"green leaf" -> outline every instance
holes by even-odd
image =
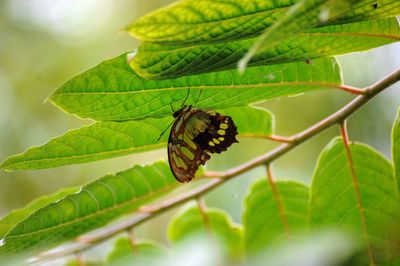
[[[66,188],[59,191],[53,194],[37,198],[26,206],[26,207],[14,210],[5,216],[0,220],[0,239],[4,237],[8,231],[18,223],[26,219],[30,215],[34,212],[47,205],[51,203],[59,200],[70,194],[77,192],[80,189],[77,187],[69,187],[71,188]]]
[[[239,63],[239,70],[243,71],[250,60],[260,50],[272,47],[278,42],[287,38],[287,36],[307,31],[319,25],[323,24],[351,11],[357,2],[363,2],[359,0],[302,0],[297,3],[287,12],[283,18],[278,21],[271,27],[266,29],[264,33],[260,36],[245,56]]]
[[[164,147],[167,136],[164,136],[162,142],[157,140],[163,130],[169,125],[171,118],[166,118],[157,119],[150,119],[138,121],[116,122],[100,122],[74,130],[69,131],[63,135],[55,138],[43,145],[38,147],[33,147],[21,154],[10,157],[3,162],[0,167],[7,170],[36,169],[40,169],[93,161],[125,155]]]
[[[269,245],[276,244],[284,240],[293,239],[298,237],[303,233],[307,232],[308,228],[308,188],[302,184],[291,181],[278,181],[274,183],[280,196],[276,197],[266,177],[255,182],[250,189],[244,201],[244,210],[242,219],[245,233],[245,246],[248,253],[255,253],[262,250]]]
[[[311,65],[303,62],[286,64],[275,66],[260,66],[249,68],[244,75],[240,75],[236,70],[216,72],[161,81],[152,81],[143,79],[133,72],[127,62],[126,53],[116,58],[104,62],[67,82],[53,93],[50,98],[53,103],[67,112],[78,115],[83,118],[91,118],[97,120],[116,120],[139,119],[171,115],[171,103],[176,111],[183,103],[187,105],[192,104],[199,108],[212,109],[222,109],[237,106],[247,105],[251,103],[283,96],[292,95],[312,90],[327,88],[336,88],[340,86],[341,80],[339,67],[334,59],[325,59],[315,60]],[[189,90],[189,98],[184,102]]]
[[[249,258],[245,265],[258,266],[264,266],[268,265],[275,266],[341,266],[362,266],[359,264],[354,264],[348,263],[347,259],[357,251],[357,247],[354,243],[350,236],[344,234],[340,234],[336,232],[324,231],[310,234],[305,238],[287,244],[277,245],[263,250],[258,254]]]
[[[116,122],[100,122],[74,130],[72,130],[61,136],[53,139],[46,144],[39,147],[34,147],[21,154],[10,157],[3,162],[0,167],[7,170],[36,169],[40,169],[72,164],[82,163],[120,156],[165,147],[168,139],[168,133],[163,135],[159,142],[158,139],[162,131],[169,126],[173,118],[173,116],[162,118],[136,121]],[[239,136],[246,137],[265,137],[272,134],[274,125],[273,115],[269,112],[263,109],[257,109],[246,106],[241,108],[230,108],[218,111],[224,114],[231,116],[235,123],[238,129]]]
[[[395,172],[396,178],[396,182],[398,191],[400,191],[400,109],[393,127],[392,142],[392,149],[394,165]]]
[[[219,242],[225,249],[231,257],[237,257],[235,258],[241,257],[243,232],[242,227],[234,223],[227,213],[221,210],[209,208],[205,209],[203,215],[200,211],[197,205],[193,203],[189,203],[181,209],[181,211],[171,220],[168,230],[168,238],[175,244],[191,238],[191,237],[200,235],[209,236],[214,240],[219,240]]]
[[[113,266],[121,265],[119,266],[132,265],[151,265],[152,260],[157,257],[161,257],[166,255],[166,249],[161,245],[157,243],[152,241],[142,240],[135,240],[134,247],[130,242],[129,238],[125,237],[121,237],[116,240],[114,247],[107,259],[108,265]]]
[[[270,48],[256,53],[249,63],[250,66],[259,65],[284,63],[305,60],[366,50],[400,40],[400,28],[395,18],[384,19],[350,23],[341,25],[334,25],[315,28],[304,33],[297,34],[282,41]],[[137,53],[130,63],[131,67],[141,76],[152,79],[173,78],[206,72],[236,68],[238,62],[246,53],[258,38],[251,38],[242,40],[210,44],[199,44],[188,46],[163,45],[145,42],[140,45]]]
[[[311,225],[314,230],[329,228],[346,233],[352,233],[354,241],[365,243],[367,250],[370,249],[372,260],[367,252],[362,254],[360,265],[389,265],[395,261],[400,262],[396,245],[398,238],[398,224],[400,211],[398,203],[399,197],[394,178],[392,165],[381,155],[367,146],[360,144],[351,144],[350,148],[357,185],[355,185],[344,145],[341,139],[334,139],[325,149],[320,156],[313,179],[311,190],[311,201],[310,217]]]
[[[38,210],[16,225],[12,230],[8,232],[3,240],[4,245],[0,247],[0,257],[24,251],[49,247],[81,235],[89,231],[100,227],[122,215],[133,212],[143,205],[166,193],[171,191],[179,185],[173,176],[167,163],[159,162],[148,166],[137,166],[113,175],[105,176],[84,186],[79,193],[72,194],[61,200],[50,204],[43,208]]]
[[[135,37],[141,40],[155,42],[188,44],[217,42],[236,39],[240,39],[257,35],[283,18],[294,4],[303,1],[277,1],[255,0],[251,1],[235,0],[226,1],[222,0],[184,0],[158,10],[140,18],[127,27],[127,31]],[[399,15],[400,11],[400,3],[396,0],[385,0],[377,2],[376,6],[368,0],[364,0],[359,2],[351,12],[335,18],[329,21],[329,23],[347,22],[386,17]],[[306,1],[314,6],[320,2],[325,3],[326,1],[318,0]],[[312,18],[308,8],[304,15],[304,19],[308,19]],[[340,1],[327,1],[336,3],[346,1],[342,0]],[[302,17],[296,17],[296,19],[302,19]],[[336,11],[336,15],[340,12]]]
[[[222,114],[227,115],[231,117],[237,127],[239,137],[257,137],[264,138],[274,133],[275,125],[275,119],[273,114],[267,110],[259,107],[253,107],[245,106],[243,107],[235,107],[218,110],[216,111]]]

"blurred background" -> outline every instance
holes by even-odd
[[[0,0],[0,160],[25,150],[31,146],[43,144],[53,137],[61,135],[69,129],[79,127],[90,122],[80,120],[64,113],[44,100],[51,92],[73,76],[105,60],[137,47],[139,42],[121,30],[131,21],[149,12],[172,2],[165,0],[14,0]],[[98,162],[37,171],[0,172],[0,217],[15,208],[22,207],[36,197],[54,192],[63,187],[80,185],[108,173],[128,168],[134,163],[143,164],[153,160],[166,158],[166,149]],[[288,136],[302,130],[330,114],[349,101],[353,96],[339,91],[319,91],[300,96],[280,99],[261,104],[276,114],[276,134]],[[391,147],[390,138],[392,125],[400,103],[400,83],[380,95],[350,118],[348,126],[351,140],[363,142],[380,151],[390,160]],[[360,87],[369,85],[400,67],[400,43],[378,48],[368,52],[349,54],[338,58],[342,67],[345,84]],[[309,184],[315,163],[321,150],[340,131],[334,127],[303,144],[274,163],[274,174],[277,179],[293,179]],[[249,183],[265,174],[263,169],[256,169],[244,176],[231,181],[221,188],[209,194],[206,199],[209,206],[221,207],[229,212],[235,221],[240,222],[242,202]],[[233,145],[229,152],[214,157],[207,165],[211,169],[220,170],[237,165],[265,152],[276,144],[270,142],[241,139],[239,145]],[[165,241],[166,220],[175,210],[139,227],[139,236]]]

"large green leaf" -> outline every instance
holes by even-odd
[[[255,182],[247,194],[244,205],[243,222],[245,234],[245,247],[248,253],[255,253],[264,249],[268,246],[273,244],[277,244],[284,240],[293,239],[308,231],[308,188],[302,184],[290,181],[279,181],[275,183],[279,196],[277,198],[266,178]]]
[[[205,236],[210,236],[213,240],[217,240],[226,250],[230,256],[238,258],[242,253],[242,236],[243,234],[242,227],[234,223],[226,212],[216,209],[212,209],[206,208],[202,214],[198,207],[194,203],[190,203],[185,206],[182,209],[172,220],[168,229],[168,237],[172,242],[177,243],[187,240],[194,236],[198,237],[201,233]]]
[[[400,257],[395,244],[399,240],[398,223],[400,216],[399,197],[394,178],[392,165],[382,156],[367,146],[360,144],[350,144],[350,150],[355,174],[354,178],[347,158],[344,145],[341,139],[334,139],[321,154],[313,179],[311,190],[311,201],[310,218],[312,228],[316,230],[330,228],[354,235],[353,240],[365,243],[366,249],[370,251],[370,256],[365,252],[360,258],[360,265],[399,265]],[[357,182],[352,181],[355,177]]]
[[[396,177],[396,180],[398,191],[400,191],[400,109],[393,127],[392,146],[392,150],[394,165]]]
[[[171,116],[163,118],[136,121],[116,122],[99,122],[76,130],[72,130],[61,136],[53,139],[46,144],[39,147],[34,147],[21,154],[6,159],[0,166],[2,168],[7,170],[30,169],[40,169],[93,161],[125,155],[127,154],[165,147],[168,139],[168,134],[164,134],[158,142],[161,132],[169,126],[173,118]],[[222,113],[231,116],[235,123],[238,129],[239,136],[246,137],[263,137],[273,134],[273,115],[266,110],[253,108],[246,106],[241,108],[230,108],[219,111]]]
[[[26,219],[30,215],[41,208],[51,203],[61,199],[70,194],[77,192],[80,189],[77,187],[73,187],[69,188],[65,188],[53,194],[37,198],[25,207],[23,208],[14,210],[5,216],[0,220],[0,239],[2,239],[10,229],[11,229],[18,223]]]
[[[268,49],[260,51],[254,55],[249,65],[286,63],[294,61],[305,60],[365,50],[398,41],[400,37],[400,28],[395,18],[349,23],[341,25],[334,25],[315,28],[304,33],[293,35]],[[163,45],[144,42],[139,46],[137,54],[130,63],[131,67],[139,74],[144,77],[153,79],[170,78],[212,71],[236,68],[238,62],[247,52],[258,38],[247,39],[213,44],[201,44],[186,46]]]
[[[0,258],[20,252],[24,252],[52,246],[58,243],[69,240],[91,230],[102,226],[122,215],[133,212],[141,206],[174,189],[179,185],[173,176],[167,163],[162,162],[147,166],[137,166],[113,175],[107,175],[83,187],[79,193],[72,194],[59,201],[50,204],[38,210],[19,223],[11,230],[6,235],[2,241],[4,245],[0,247]]]
[[[327,88],[337,88],[341,83],[339,67],[334,59],[324,59],[316,60],[311,64],[301,62],[268,66],[249,67],[244,75],[240,75],[236,70],[216,72],[161,81],[152,81],[141,78],[131,69],[127,62],[126,53],[116,58],[104,62],[67,82],[52,94],[50,99],[53,103],[69,113],[75,114],[83,118],[91,118],[97,120],[116,120],[139,119],[171,115],[171,103],[175,110],[182,105],[189,92],[190,94],[185,104],[193,104],[197,107],[210,109],[221,109],[238,106],[282,96],[291,95],[316,89]]]
[[[315,0],[300,1],[290,0],[286,1],[256,0],[249,1],[237,0],[184,0],[176,3],[168,7],[158,10],[140,18],[127,27],[127,31],[134,36],[145,41],[169,43],[184,43],[188,44],[210,42],[214,42],[237,39],[254,36],[260,33],[284,17],[288,10],[296,3],[307,2],[308,6],[313,6],[317,13],[320,2],[345,2],[345,0],[337,1]],[[352,11],[345,14],[339,12],[342,8],[335,12],[336,15],[342,15],[320,23],[327,23],[348,22],[399,15],[400,11],[400,5],[398,0],[385,0],[373,2],[369,0],[362,0],[356,5]],[[309,7],[304,14],[304,19],[308,19],[312,18]],[[299,15],[296,19],[303,19]]]
[[[78,163],[82,163],[125,155],[127,154],[160,148],[165,145],[165,135],[162,142],[157,140],[162,130],[167,127],[171,120],[170,118],[163,118],[159,119],[150,119],[138,121],[116,122],[100,122],[74,130],[71,130],[64,134],[51,140],[42,146],[30,148],[23,153],[7,158],[0,166],[2,168],[8,170],[33,169],[40,169],[72,164]]]
[[[348,13],[352,13],[356,3],[358,2],[365,3],[365,1],[357,0],[301,0],[287,12],[283,18],[278,21],[273,26],[266,29],[264,33],[260,36],[245,56],[239,63],[239,69],[244,70],[250,59],[258,52],[264,49],[270,48],[280,41],[284,40],[288,36],[307,31],[319,25],[327,23],[335,19],[336,18]]]
[[[119,266],[132,265],[152,265],[153,259],[158,259],[163,256],[166,256],[166,249],[159,244],[152,241],[140,240],[135,240],[134,247],[127,236],[116,239],[114,247],[110,254],[108,255],[107,259],[108,265],[113,266],[121,265]]]

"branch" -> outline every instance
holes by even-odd
[[[378,94],[398,81],[400,81],[400,69],[399,69],[371,86],[363,89],[363,94],[359,95],[346,105],[336,112],[301,132],[290,137],[290,141],[281,145],[270,151],[242,165],[224,172],[206,172],[204,176],[213,179],[207,183],[197,188],[172,198],[161,201],[152,205],[144,206],[139,209],[140,213],[134,216],[130,217],[119,223],[93,232],[77,239],[77,242],[69,246],[48,251],[30,261],[35,262],[42,260],[51,259],[73,254],[77,252],[82,251],[111,238],[116,235],[127,230],[130,230],[143,222],[156,216],[159,214],[190,200],[198,198],[216,188],[230,179],[258,166],[263,164],[267,164],[277,159],[302,143],[328,128],[338,123],[341,123],[370,100]]]

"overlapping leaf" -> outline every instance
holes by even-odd
[[[400,109],[393,127],[392,146],[392,151],[394,164],[396,179],[397,187],[400,192]]]
[[[140,40],[155,42],[188,44],[199,43],[206,43],[238,39],[255,36],[285,16],[290,8],[296,4],[306,2],[308,8],[304,10],[304,15],[298,14],[297,19],[311,20],[310,7],[316,12],[321,11],[318,7],[328,3],[327,7],[337,6],[336,2],[346,3],[347,1],[310,0],[304,1],[275,1],[255,0],[251,1],[233,0],[228,1],[220,0],[185,0],[176,3],[168,7],[158,10],[140,18],[127,27],[127,31]],[[388,0],[378,1],[360,0],[351,11],[340,6],[334,12],[335,17],[329,16],[330,20],[324,20],[319,24],[328,23],[341,23],[394,16],[400,14],[400,3],[396,0]]]
[[[276,64],[310,59],[366,50],[400,40],[400,28],[395,18],[387,18],[389,19],[374,20],[338,25],[333,25],[315,28],[304,33],[296,34],[267,49],[260,51],[254,55],[248,65],[271,64]],[[250,38],[242,40],[212,44],[201,44],[186,46],[163,45],[144,42],[139,46],[137,55],[130,62],[131,67],[141,76],[152,79],[169,78],[175,78],[181,76],[219,70],[236,68],[238,62],[247,52],[258,38]]]
[[[216,209],[208,209],[204,210],[204,213],[201,213],[198,207],[194,204],[190,203],[181,210],[172,220],[168,229],[168,236],[171,241],[175,243],[182,241],[194,236],[201,234],[210,236],[214,240],[220,242],[227,251],[230,256],[238,258],[241,254],[243,246],[242,245],[242,227],[234,223],[227,213]]]
[[[351,144],[350,147],[355,176],[352,175],[342,139],[335,139],[325,148],[320,157],[313,179],[311,194],[311,225],[313,229],[319,229],[330,228],[354,235],[353,240],[365,243],[366,251],[360,258],[360,265],[372,264],[377,265],[397,265],[400,259],[396,244],[399,238],[398,224],[400,211],[398,203],[399,197],[394,178],[392,165],[379,154],[370,148],[360,144]]]
[[[215,72],[160,81],[152,81],[141,78],[129,67],[125,54],[116,58],[106,61],[74,78],[62,86],[51,95],[50,100],[56,105],[69,113],[75,114],[83,118],[91,118],[97,120],[125,120],[167,116],[171,116],[171,105],[176,109],[182,105],[189,92],[189,96],[185,104],[193,104],[197,107],[211,109],[222,109],[235,106],[241,106],[277,97],[296,94],[316,89],[327,88],[337,88],[341,83],[339,67],[334,59],[325,59],[315,60],[311,65],[304,62],[291,63],[279,65],[250,67],[243,76],[235,70]]]
[[[280,181],[276,182],[276,187],[280,197],[277,199],[270,185],[265,178],[256,182],[251,188],[246,196],[243,217],[243,222],[245,234],[245,247],[248,253],[255,253],[266,248],[268,246],[289,239],[293,239],[308,231],[308,188],[302,184],[290,181]]]
[[[10,229],[11,229],[18,223],[26,219],[30,215],[41,208],[53,202],[60,200],[66,196],[76,192],[80,189],[77,187],[72,187],[70,188],[66,188],[59,191],[51,195],[41,197],[36,199],[29,204],[23,208],[14,210],[0,220],[0,239],[2,239]]]
[[[9,255],[20,252],[34,249],[37,250],[44,246],[49,247],[61,242],[69,240],[91,230],[102,226],[114,219],[124,214],[133,212],[142,205],[172,190],[178,185],[169,168],[168,164],[162,162],[147,166],[135,166],[127,170],[120,172],[115,175],[107,175],[83,187],[79,193],[70,195],[59,201],[50,204],[36,211],[27,218],[19,223],[10,231],[6,235],[2,241],[4,245],[0,247],[0,258],[5,258]]]
[[[272,47],[277,43],[287,38],[288,36],[307,31],[319,25],[327,23],[335,20],[335,18],[340,17],[346,14],[355,12],[355,5],[358,3],[365,3],[365,1],[357,0],[302,0],[293,6],[285,15],[285,16],[271,27],[266,29],[264,33],[259,37],[245,56],[239,63],[239,69],[243,71],[250,60],[256,53],[265,49]],[[369,9],[373,9],[370,5]]]
[[[53,139],[49,142],[39,147],[34,147],[19,155],[13,156],[5,160],[0,167],[7,170],[30,169],[40,169],[87,162],[120,156],[132,153],[136,153],[159,148],[165,146],[168,139],[168,133],[163,135],[160,141],[158,141],[161,132],[169,126],[173,118],[171,116],[157,119],[149,119],[137,121],[113,122],[99,122],[76,130],[72,130],[61,136]],[[230,108],[219,111],[225,114],[231,116],[238,128],[239,136],[248,137],[255,136],[264,137],[273,133],[273,115],[265,110],[248,107]]]

